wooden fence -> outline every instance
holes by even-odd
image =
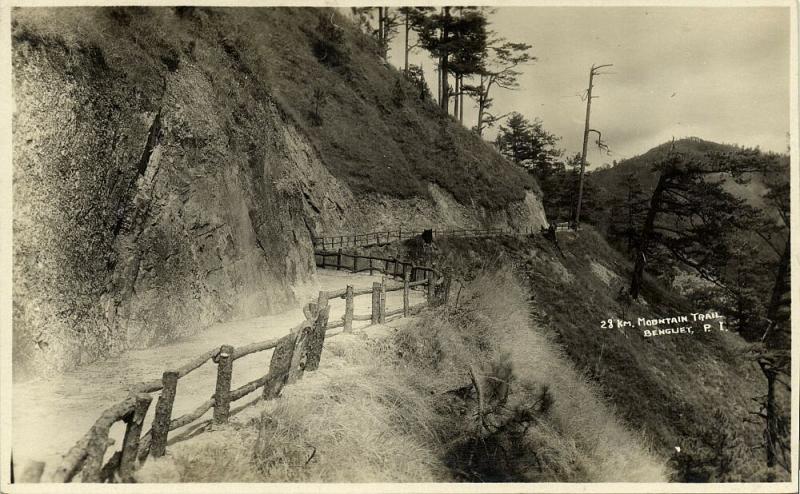
[[[321,268],[328,268],[346,271],[355,274],[369,271],[370,276],[377,272],[396,279],[404,279],[408,272],[411,282],[442,276],[438,271],[431,267],[421,266],[394,258],[385,258],[373,256],[344,253],[340,247],[335,251],[327,251],[323,250],[315,252],[315,261],[317,266]]]
[[[446,302],[449,284],[436,270],[396,260],[381,259],[383,266],[359,269],[358,265],[363,256],[350,256],[338,253],[319,255],[323,267],[343,268],[342,260],[346,257],[353,259],[352,271],[358,272],[370,269],[404,280],[400,282],[375,282],[371,288],[355,289],[351,284],[338,291],[320,291],[316,301],[309,302],[303,309],[305,320],[283,337],[253,343],[237,348],[227,345],[212,349],[176,368],[164,371],[161,378],[135,385],[127,398],[105,410],[90,429],[66,454],[52,476],[51,482],[70,482],[81,472],[81,482],[133,482],[133,472],[149,457],[159,457],[165,454],[169,433],[197,421],[213,407],[213,424],[226,423],[231,413],[230,404],[262,388],[262,399],[276,398],[284,386],[300,379],[304,372],[318,369],[326,332],[341,327],[344,333],[351,333],[353,321],[368,321],[372,324],[381,323],[396,315],[406,317],[427,305],[434,306]],[[173,419],[172,412],[178,380],[202,366],[210,360],[218,367],[213,395],[191,412]],[[274,348],[266,375],[233,390],[230,390],[235,361],[248,355]],[[107,449],[115,443],[109,437],[110,426],[120,421],[127,424],[122,445],[104,464]],[[339,320],[329,321],[329,299],[345,298],[345,313]],[[39,482],[45,464],[32,461],[23,471],[35,473],[22,476],[21,481]],[[372,295],[371,314],[354,314],[354,297]],[[386,310],[386,292],[403,290],[403,306],[392,310]],[[161,391],[155,406],[155,413],[150,430],[142,434],[145,417],[153,399],[150,393]],[[410,291],[418,287],[427,287],[426,302],[410,305]],[[324,260],[331,255],[337,255],[337,264],[328,266]],[[387,262],[393,263],[394,269],[389,271]],[[379,258],[369,258],[371,266]]]
[[[312,238],[312,242],[315,249],[330,249],[387,244],[391,242],[422,236],[425,230],[405,230],[401,228],[397,230],[333,236],[325,236]],[[526,228],[521,231],[504,228],[496,228],[494,229],[465,229],[431,230],[433,239],[452,237],[487,237],[509,235],[528,235],[539,233],[532,228]],[[552,225],[556,231],[567,231],[571,229],[570,223],[564,222]]]
[[[451,282],[435,269],[396,259],[343,253],[342,247],[378,244],[420,236],[424,232],[400,229],[392,231],[314,238],[315,260],[318,267],[374,274],[376,271],[403,282],[375,282],[371,288],[356,289],[351,285],[336,291],[321,291],[316,301],[309,302],[303,309],[305,320],[283,337],[253,343],[237,348],[227,345],[212,349],[176,368],[165,370],[160,378],[134,385],[129,396],[105,410],[90,429],[66,454],[52,476],[51,482],[71,482],[79,472],[82,482],[132,482],[135,470],[149,457],[159,457],[165,454],[169,433],[197,421],[213,407],[213,422],[217,424],[227,423],[231,412],[230,404],[262,388],[262,399],[272,399],[278,396],[284,386],[300,379],[305,371],[313,371],[318,368],[326,332],[338,328],[345,333],[351,332],[353,321],[368,321],[372,324],[383,323],[390,317],[398,315],[405,317],[427,305],[433,306],[446,302]],[[214,394],[193,411],[173,419],[172,412],[178,381],[210,360],[218,367]],[[234,390],[230,389],[234,362],[246,355],[274,349],[266,374]],[[538,232],[528,229],[522,232],[505,229],[462,229],[458,230],[432,230],[433,238],[456,237],[479,237],[509,235],[530,235]],[[115,443],[109,437],[110,427],[118,422],[124,422],[126,428],[121,448],[104,462],[107,451]],[[42,462],[32,462],[24,470],[20,480],[39,483],[44,467]],[[345,298],[345,312],[339,321],[330,322],[328,300],[332,298]],[[354,297],[372,295],[371,314],[354,314]],[[386,311],[386,292],[403,290],[403,307]],[[151,428],[143,434],[144,421],[153,399],[151,393],[159,392]],[[427,302],[410,306],[410,290],[425,286]],[[565,231],[571,228],[568,223],[551,224],[551,231]]]

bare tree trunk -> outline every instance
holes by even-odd
[[[377,33],[379,47],[382,51],[382,46],[383,24],[383,7],[378,7],[378,22]]]
[[[777,454],[780,447],[780,436],[775,398],[775,383],[778,372],[770,358],[759,358],[758,363],[767,380],[767,393],[762,403],[763,409],[763,414],[758,413],[765,420],[764,440],[767,468],[775,467],[777,463]]]
[[[459,84],[459,76],[457,73],[454,78],[455,89],[454,96],[454,102],[453,109],[454,113],[453,114],[454,118],[458,118],[459,111],[460,109],[459,105],[460,101],[458,96],[459,96],[460,87]]]
[[[388,7],[378,7],[379,13],[379,17],[378,34],[379,42],[381,53],[382,58],[385,60],[388,54],[388,46],[386,40],[386,30]]]
[[[405,30],[404,53],[404,73],[408,75],[409,63],[409,29],[410,31],[408,14],[406,11],[405,16]]]
[[[441,82],[441,97],[440,104],[441,108],[445,113],[449,113],[449,95],[448,78],[446,66],[447,66],[446,57],[442,57],[441,62],[442,67],[440,68]]]
[[[486,104],[488,89],[485,85],[485,79],[484,75],[481,75],[480,86],[478,101],[478,114],[476,128],[478,135],[482,137],[483,125],[484,127],[483,121]]]
[[[641,291],[641,287],[646,261],[645,256],[648,240],[653,231],[654,223],[661,201],[662,194],[665,188],[668,179],[666,174],[662,171],[657,185],[652,195],[647,217],[637,246],[634,269],[633,271],[630,289],[630,294],[633,299],[637,299]]]
[[[787,237],[784,250],[781,256],[775,281],[772,292],[767,315],[770,319],[775,320],[778,316],[778,312],[786,285],[787,276],[789,272],[790,262],[790,237]]]
[[[775,399],[775,393],[774,393],[776,373],[773,369],[765,369],[765,374],[768,381],[768,391],[766,399],[766,413],[767,417],[766,436],[766,444],[767,466],[770,469],[776,465],[776,457],[777,427],[774,426],[776,420]]]
[[[440,73],[441,68],[437,65],[437,78],[436,76],[437,82],[437,100],[440,106],[441,106],[442,93],[441,88],[441,81],[442,83],[441,75],[441,71]]]
[[[463,92],[463,76],[462,74],[459,84],[459,113],[458,117],[460,122],[463,126],[464,99],[463,101]]]
[[[770,325],[767,334],[763,337],[768,348],[782,347],[781,334],[777,322],[780,316],[779,313],[784,295],[788,288],[787,282],[790,269],[790,236],[787,236],[786,244],[781,256],[766,316],[770,321]]]
[[[633,232],[634,228],[633,215],[633,208],[632,203],[633,199],[633,195],[630,185],[628,191],[628,221],[627,244],[627,253],[630,253],[633,248]]]
[[[445,113],[449,113],[449,98],[448,75],[449,66],[448,62],[449,54],[445,51],[440,58],[440,67],[442,82],[442,97],[440,102],[441,108]],[[443,45],[446,45],[449,37],[448,26],[450,15],[450,7],[444,7],[444,19],[441,34],[441,40]]]

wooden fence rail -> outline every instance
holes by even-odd
[[[345,270],[354,273],[369,271],[371,275],[378,272],[390,277],[403,280],[408,272],[413,287],[424,283],[430,278],[436,276],[441,276],[440,272],[430,267],[416,265],[410,262],[401,261],[395,258],[385,258],[381,257],[344,253],[340,247],[337,251],[320,250],[315,252],[315,262],[318,267]],[[334,292],[336,297],[341,296],[342,292]],[[396,285],[394,289],[400,289],[401,285]],[[334,259],[335,263],[328,260]]]
[[[397,260],[337,253],[318,254],[322,267],[343,269],[345,259],[353,259],[349,269],[355,272],[361,259],[368,259],[373,270],[401,279],[400,283],[381,281],[366,289],[355,289],[351,284],[341,290],[320,292],[316,301],[306,303],[303,311],[306,319],[284,336],[250,344],[236,348],[226,345],[207,351],[177,368],[165,370],[160,379],[134,384],[128,397],[104,411],[91,428],[67,453],[51,477],[51,482],[70,482],[80,472],[82,482],[132,482],[135,469],[150,456],[157,458],[165,454],[170,432],[191,424],[213,409],[212,421],[219,425],[229,421],[232,403],[263,387],[262,399],[276,398],[284,386],[301,378],[304,372],[315,370],[319,364],[326,332],[340,327],[344,333],[351,333],[353,321],[385,322],[387,318],[398,315],[405,317],[425,306],[433,306],[446,302],[448,294],[437,287],[449,286],[439,272],[431,268]],[[193,411],[176,418],[171,417],[179,379],[210,361],[217,365],[216,381],[213,395]],[[267,374],[234,390],[230,390],[235,361],[248,355],[274,348]],[[121,449],[117,451],[103,464],[108,448],[115,443],[108,437],[111,426],[120,420],[127,425]],[[345,311],[340,320],[329,321],[328,300],[332,298],[345,298]],[[371,294],[373,301],[371,314],[354,314],[354,297]],[[152,401],[150,393],[161,391],[150,430],[143,434],[143,422]],[[392,310],[386,309],[386,292],[403,290],[403,307]],[[408,303],[410,289],[427,286],[425,302],[412,306]],[[25,477],[29,482],[39,482],[43,468],[42,462],[33,462],[26,471],[39,472]],[[336,256],[336,264],[326,264],[326,257]]]
[[[343,235],[313,237],[312,242],[314,248],[323,250],[327,249],[334,250],[340,248],[387,244],[391,242],[422,236],[426,230],[404,230],[400,228],[395,230]],[[539,233],[533,228],[527,227],[521,230],[514,230],[507,228],[479,229],[434,229],[430,230],[432,238],[461,237],[486,237],[508,235],[528,235]],[[567,231],[573,228],[568,221],[550,225],[557,231]]]

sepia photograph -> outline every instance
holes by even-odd
[[[2,6],[3,70],[2,277],[0,492],[78,492],[88,482],[92,492],[366,492],[688,492],[796,492],[798,488],[797,362],[792,353],[792,203],[797,201],[797,6],[795,1],[660,3],[551,2],[369,6],[345,1],[293,6],[262,3],[100,4],[15,2]]]

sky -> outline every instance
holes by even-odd
[[[790,8],[652,7],[499,7],[489,15],[490,29],[509,41],[529,43],[537,60],[522,69],[519,91],[494,90],[494,114],[518,111],[531,120],[539,117],[548,131],[562,137],[559,146],[572,155],[581,151],[586,106],[579,95],[587,89],[591,64],[613,64],[604,75],[595,76],[590,127],[600,130],[612,154],[598,150],[591,135],[588,161],[594,166],[634,156],[670,139],[693,136],[713,141],[759,147],[763,150],[786,152],[789,143],[790,107]],[[436,92],[435,63],[420,49],[410,57],[413,64],[422,65],[432,93]],[[389,61],[401,68],[403,63],[403,30],[392,42]],[[465,107],[465,125],[473,127],[477,113],[471,100]],[[492,138],[496,131],[490,130],[487,137]]]

